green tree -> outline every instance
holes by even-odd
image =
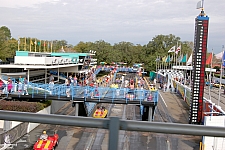
[[[3,42],[8,40],[11,39],[11,33],[9,28],[5,26],[2,26],[0,29],[0,41]]]

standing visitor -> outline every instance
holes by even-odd
[[[166,84],[165,82],[163,86],[164,92],[166,92]]]
[[[49,80],[49,84],[53,79],[54,82],[54,78],[52,74],[50,74]]]
[[[70,97],[70,85],[71,81],[68,77],[65,82],[66,88],[66,93],[67,97]]]
[[[25,79],[20,76],[19,77],[19,83],[20,81],[23,85],[24,80]]]
[[[77,78],[75,74],[73,81],[74,79],[74,86],[77,86]]]
[[[23,85],[22,85],[21,81],[19,81],[18,86],[18,90],[19,94],[22,94],[23,89]]]
[[[12,85],[12,81],[9,77],[8,79],[8,83],[7,81],[8,86],[7,87],[8,93],[12,93],[11,92],[13,86]]]
[[[23,96],[24,94],[29,95],[28,92],[28,83],[27,78],[24,78],[24,91]]]
[[[0,94],[2,94],[5,87],[6,86],[2,79],[0,77]]]
[[[49,83],[50,95],[54,94],[53,93],[54,85],[54,80],[53,80]]]

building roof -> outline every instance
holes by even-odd
[[[51,69],[60,68],[71,67],[81,65],[79,64],[71,64],[57,65],[46,66],[44,65],[23,65],[9,64],[3,64],[5,65],[0,65],[0,68],[24,68],[25,70],[28,69],[38,69],[36,68],[41,69]]]

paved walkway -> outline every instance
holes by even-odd
[[[169,114],[173,119],[173,123],[181,123],[188,124],[189,110],[189,106],[187,104],[179,94],[175,93],[168,92],[164,92],[161,90],[159,90],[159,95],[162,96],[163,103],[165,104],[169,112]]]
[[[159,90],[159,98],[160,96],[158,104],[159,103],[160,103],[166,107],[168,109],[164,109],[166,114],[167,112],[171,119],[171,122],[175,123],[188,124],[189,120],[189,107],[179,94],[175,93],[168,92],[164,92],[161,90]],[[182,135],[172,135],[173,140],[174,139],[178,138],[177,143],[172,141],[171,142],[172,145],[177,146],[172,148],[172,149],[181,150],[199,150],[199,144],[201,140],[201,136]]]

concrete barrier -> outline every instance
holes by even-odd
[[[16,141],[26,134],[28,133],[37,127],[41,123],[32,123],[24,122],[26,123],[21,122],[13,121],[0,120],[0,126],[3,129],[1,134],[0,135],[0,144],[1,144],[5,146],[4,147],[0,147],[0,150],[2,149],[6,149],[10,144],[4,145],[5,137],[8,136],[10,137],[10,143],[12,143]],[[50,114],[51,110],[51,106],[48,107],[36,113],[43,114]],[[3,127],[6,126],[8,127]]]
[[[41,124],[39,123],[29,123],[27,129],[27,133],[29,133],[31,131],[39,125]],[[36,113],[41,114],[50,114],[51,108],[51,106],[48,107]]]

